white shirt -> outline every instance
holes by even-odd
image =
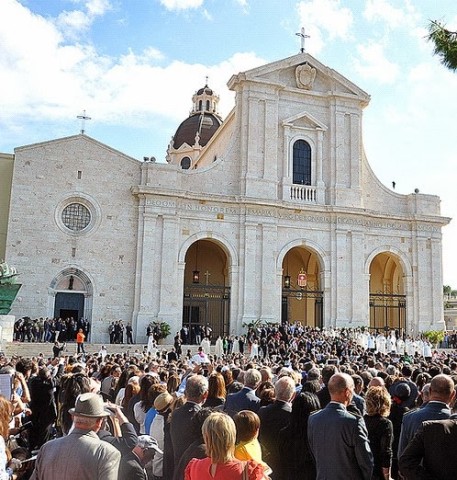
[[[159,448],[163,451],[164,447],[164,418],[162,414],[157,413],[153,420],[150,428],[149,435],[156,440]],[[163,477],[163,455],[157,452],[156,452],[154,456],[153,463],[153,475],[159,477]]]

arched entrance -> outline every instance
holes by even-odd
[[[406,325],[406,298],[404,286],[404,274],[402,266],[398,257],[394,254],[390,252],[382,252],[375,256],[371,262],[369,271],[370,275],[370,329],[397,330],[400,335],[405,331]]]
[[[320,283],[320,264],[316,253],[304,247],[294,247],[285,254],[282,266],[283,270],[282,302],[281,323],[292,323],[299,322],[305,326],[317,327],[321,328],[323,325],[323,292]]]
[[[209,325],[212,331],[212,339],[229,334],[230,294],[230,284],[228,272],[229,268],[229,258],[225,251],[214,241],[203,239],[195,242],[190,246],[186,253],[185,261],[183,309],[182,326],[187,327],[188,335],[188,343],[198,343],[199,338],[203,338]]]
[[[53,301],[51,307],[52,312],[51,315],[55,318],[64,318],[62,319],[72,318],[76,321],[86,318],[90,323],[92,307],[91,301],[92,299],[92,283],[85,273],[76,268],[69,268],[64,270],[52,280],[50,287],[53,294]]]

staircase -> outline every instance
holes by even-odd
[[[53,353],[52,348],[54,344],[51,342],[46,343],[32,342],[4,342],[1,346],[0,350],[8,359],[12,356],[31,357],[43,356],[45,358],[53,357]],[[110,344],[84,343],[86,353],[93,354],[98,353],[103,345],[106,347],[108,354],[125,353],[129,354],[136,352],[141,353],[146,346],[145,344]],[[77,344],[74,342],[68,342],[63,352],[64,355],[75,355],[77,351]],[[182,350],[185,355],[190,348],[192,354],[197,353],[198,345],[183,345]],[[173,345],[158,345],[159,350],[170,350]],[[213,352],[214,346],[211,349]]]

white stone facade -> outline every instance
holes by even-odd
[[[203,301],[186,311],[185,287],[190,285],[189,272],[198,262],[198,249],[191,261],[191,246],[215,244],[220,250],[221,268],[206,271],[207,276],[230,288],[228,318],[220,334],[235,334],[243,331],[243,324],[256,321],[277,322],[284,318],[284,269],[300,267],[298,259],[289,265],[288,251],[302,256],[309,284],[305,288],[319,293],[322,326],[370,326],[370,293],[401,293],[404,307],[404,326],[409,333],[436,328],[443,321],[441,229],[450,220],[441,216],[439,197],[420,194],[400,195],[386,188],[375,177],[364,154],[362,135],[362,111],[369,101],[368,95],[341,75],[304,53],[231,77],[229,87],[236,92],[236,106],[188,171],[172,164],[139,162],[82,135],[16,149],[6,260],[20,270],[23,287],[12,311],[13,315],[54,316],[54,296],[58,291],[68,292],[68,275],[74,275],[73,294],[77,286],[86,297],[84,315],[92,321],[93,341],[107,341],[107,323],[117,319],[132,320],[138,339],[143,339],[147,323],[167,320],[175,334],[192,308],[204,312]],[[61,211],[74,198],[91,210],[91,223],[83,233],[71,233],[61,224]],[[301,140],[310,147],[310,181],[306,184],[294,183],[294,146]],[[317,320],[307,321],[314,304],[303,315],[287,318],[317,325]]]

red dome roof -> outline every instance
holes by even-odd
[[[201,113],[192,115],[182,122],[175,133],[173,141],[173,147],[177,149],[186,143],[190,146],[194,145],[197,132],[198,132],[200,137],[199,142],[200,146],[205,146],[212,137],[221,124],[222,122],[216,115],[209,113]]]

